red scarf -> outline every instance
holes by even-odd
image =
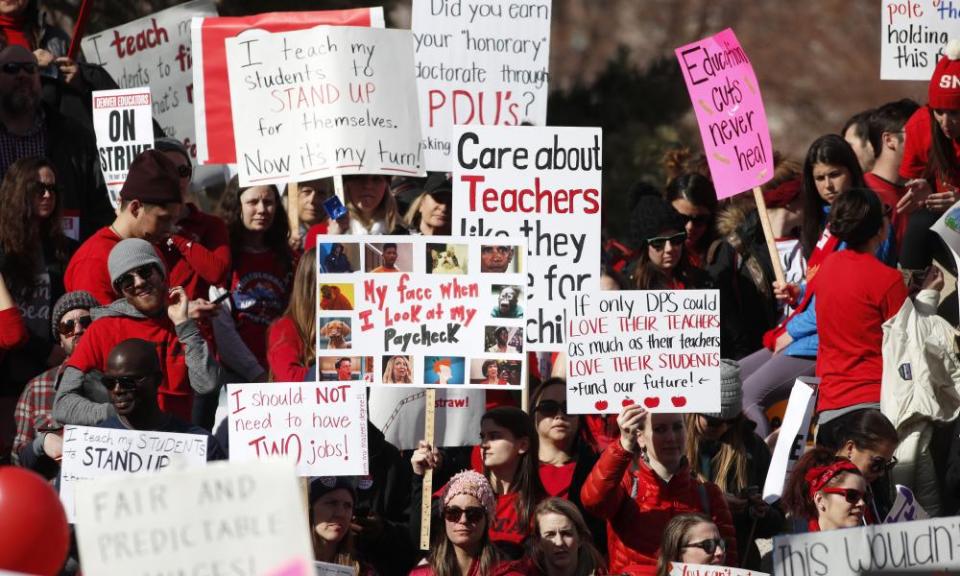
[[[25,20],[22,16],[0,16],[0,30],[2,30],[6,37],[8,45],[19,45],[32,52],[33,48],[25,32]]]

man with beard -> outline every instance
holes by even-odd
[[[58,198],[64,210],[68,236],[78,240],[87,237],[100,227],[109,224],[113,214],[99,167],[94,135],[82,124],[41,103],[41,87],[36,57],[23,46],[9,45],[0,50],[0,179],[11,165],[20,158],[33,156],[49,158],[57,170]],[[78,223],[76,214],[83,214]]]
[[[159,409],[190,422],[194,393],[208,393],[216,387],[220,379],[220,368],[200,332],[196,319],[214,314],[218,307],[204,300],[189,301],[182,287],[168,288],[165,268],[152,244],[142,239],[131,238],[119,242],[110,253],[108,264],[111,280],[115,290],[122,297],[109,306],[94,310],[94,322],[67,363],[59,383],[54,404],[54,417],[63,424],[94,425],[114,415],[115,411],[95,372],[105,371],[107,357],[115,345],[127,338],[136,337],[152,343],[162,363],[163,369],[157,392]]]

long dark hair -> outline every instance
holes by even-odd
[[[695,206],[709,210],[709,220],[705,228],[703,236],[699,240],[697,248],[702,250],[708,247],[716,236],[714,221],[716,216],[718,203],[713,183],[704,175],[694,172],[689,172],[676,177],[667,184],[665,196],[666,201],[671,204],[677,200],[686,200]]]
[[[943,132],[934,116],[934,112],[931,107],[928,111],[930,116],[931,134],[931,152],[930,159],[925,169],[925,178],[931,182],[936,192],[935,184],[938,179],[954,185],[960,184],[960,165],[955,156],[953,144]]]
[[[55,194],[55,207],[53,213],[38,224],[34,219],[34,197],[42,191],[39,179],[39,170],[45,167],[54,172],[54,166],[45,158],[29,157],[15,161],[9,168],[0,187],[0,245],[7,256],[2,271],[14,298],[22,298],[33,286],[38,269],[37,251],[42,250],[46,256],[64,262],[68,259],[67,248],[68,241],[62,229],[62,199],[59,194]]]
[[[815,467],[822,467],[846,460],[837,456],[832,450],[822,447],[817,447],[803,455],[792,470],[784,488],[782,500],[785,509],[790,512],[796,517],[811,519],[817,518],[818,514],[815,504],[810,494],[810,484],[806,478],[807,471]],[[851,473],[860,475],[859,471],[850,470],[839,473],[826,483],[826,486],[836,486],[842,482],[844,474]]]
[[[696,526],[702,523],[715,524],[710,518],[701,513],[683,513],[671,518],[664,529],[659,550],[656,572],[656,576],[667,576],[670,572],[670,564],[680,560],[687,533]]]
[[[518,408],[510,406],[501,406],[487,411],[480,420],[490,420],[497,425],[507,429],[516,439],[527,438],[529,445],[527,452],[520,455],[514,480],[511,484],[511,491],[519,494],[515,504],[519,527],[523,530],[528,531],[537,504],[547,495],[539,475],[539,437],[532,419],[527,413]],[[484,474],[490,481],[490,472],[485,469]]]
[[[828,446],[838,451],[848,441],[852,441],[856,448],[862,450],[878,450],[882,444],[888,443],[897,446],[900,440],[896,429],[887,417],[877,409],[866,409],[855,412],[844,418],[835,429],[833,435],[836,440],[836,446]]]
[[[853,149],[841,136],[834,134],[827,134],[815,140],[809,149],[804,162],[801,182],[802,188],[801,193],[803,200],[803,227],[801,231],[801,244],[804,256],[809,259],[820,237],[826,222],[824,211],[826,204],[817,191],[813,175],[813,166],[818,163],[844,167],[850,172],[853,187],[862,188],[866,187],[862,170]]]
[[[231,256],[233,262],[239,262],[243,257],[245,227],[243,223],[240,196],[251,187],[241,187],[236,175],[229,182],[218,207],[218,215],[224,220],[227,225],[230,237]],[[279,191],[274,185],[269,185],[275,196],[276,208],[273,222],[264,235],[264,243],[283,265],[286,273],[292,272],[292,257],[288,242],[290,234],[288,218],[280,197]]]
[[[428,563],[432,569],[433,576],[467,576],[461,575],[456,555],[455,546],[450,542],[444,525],[443,529],[435,530],[430,553],[428,559]],[[491,574],[500,559],[500,555],[495,545],[490,541],[489,528],[492,519],[486,514],[479,547],[479,552],[477,560],[478,566],[478,574],[482,575]]]

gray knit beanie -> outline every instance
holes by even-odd
[[[88,291],[75,291],[65,293],[59,298],[55,304],[51,315],[52,329],[55,342],[59,334],[58,329],[60,323],[64,316],[69,312],[76,309],[92,309],[100,306],[100,303]]]
[[[742,412],[742,389],[743,387],[740,375],[740,368],[739,363],[733,360],[721,359],[721,409],[720,413],[704,414],[705,416],[727,420],[734,418]]]
[[[119,278],[128,272],[147,264],[155,264],[160,270],[162,275],[166,278],[166,269],[154,246],[145,240],[136,238],[121,240],[111,251],[108,260],[108,269],[110,274],[111,284],[115,284]]]

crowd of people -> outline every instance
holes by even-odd
[[[721,410],[706,414],[652,413],[635,404],[614,416],[568,414],[562,356],[554,359],[554,371],[528,374],[529,413],[512,394],[489,392],[476,446],[439,448],[423,441],[414,451],[400,451],[368,422],[370,473],[364,477],[322,477],[310,481],[308,509],[315,560],[355,567],[356,574],[506,575],[669,574],[673,562],[770,569],[770,551],[762,542],[775,536],[882,523],[893,502],[891,477],[902,435],[880,406],[884,362],[883,327],[910,300],[925,315],[958,325],[956,297],[942,299],[945,274],[958,275],[949,251],[929,227],[960,199],[960,45],[954,41],[936,66],[925,105],[901,99],[855,115],[841,131],[816,138],[801,161],[776,154],[775,172],[762,191],[785,280],[778,282],[753,198],[738,197],[718,203],[704,157],[681,149],[664,155],[665,185],[640,180],[631,190],[605,192],[632,195],[631,238],[604,237],[604,253],[595,255],[605,289],[718,289],[721,310]],[[35,2],[0,2],[0,365],[0,458],[57,482],[65,425],[191,433],[206,436],[208,460],[228,459],[228,426],[214,422],[224,383],[309,381],[316,378],[317,307],[337,310],[335,287],[316,285],[316,271],[352,271],[341,243],[317,260],[317,238],[329,235],[450,235],[453,186],[445,173],[423,179],[366,174],[343,176],[343,213],[329,214],[334,187],[330,179],[298,183],[296,195],[271,186],[242,187],[235,176],[205,208],[190,195],[194,164],[182,142],[163,137],[133,161],[117,206],[110,205],[98,163],[89,105],[91,90],[117,86],[101,68],[69,60],[62,36],[36,24]],[[772,502],[761,498],[778,432],[775,410],[802,376],[817,376],[816,439],[785,479],[782,498]],[[941,515],[955,513],[960,501],[960,440],[933,454],[939,477],[925,479],[924,499]],[[429,551],[419,550],[425,475],[433,470]],[[501,289],[494,317],[521,317],[525,309],[514,286]],[[410,360],[398,355],[387,364],[384,382],[411,383]],[[514,256],[509,248],[490,249],[483,266],[505,271]],[[377,272],[396,271],[397,245],[387,242]],[[503,382],[499,365],[482,366],[487,383]],[[509,332],[495,332],[491,350],[506,350]],[[82,562],[73,552],[63,573],[75,573]],[[350,379],[349,357],[335,367]]]

